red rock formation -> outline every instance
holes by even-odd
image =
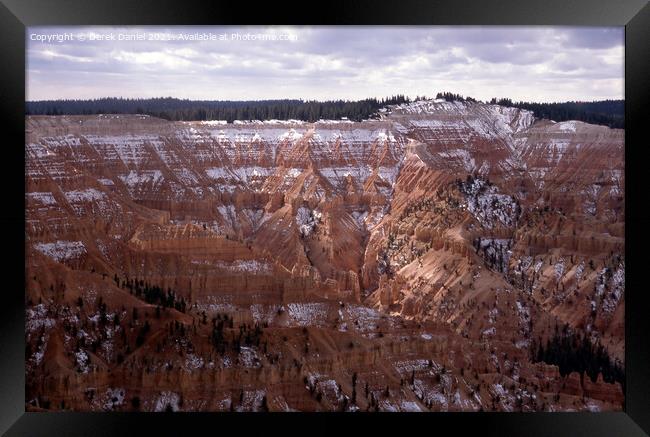
[[[624,353],[624,193],[623,131],[580,123],[534,120],[530,112],[495,105],[422,101],[392,108],[376,122],[252,122],[225,125],[213,122],[168,122],[143,115],[28,117],[26,134],[27,394],[29,409],[122,410],[430,410],[501,410],[505,411],[621,409],[621,386],[572,374],[563,378],[555,367],[532,362],[531,347],[550,338],[557,324],[587,336],[623,362]]]

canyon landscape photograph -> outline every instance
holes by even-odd
[[[623,28],[422,26],[296,27],[187,27],[30,27],[27,32],[25,151],[25,385],[27,411],[142,412],[453,412],[622,411],[625,407],[625,206]]]

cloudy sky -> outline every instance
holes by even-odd
[[[514,100],[547,101],[624,99],[624,28],[564,27],[482,27],[466,26],[444,27],[361,26],[349,27],[175,27],[32,27],[27,30],[27,100],[115,97],[157,97],[168,96],[193,99],[244,100],[287,98],[312,99],[356,99],[397,94],[434,96],[438,91],[450,91],[484,100],[493,97],[509,97]]]

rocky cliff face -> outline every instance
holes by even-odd
[[[362,122],[169,122],[145,116],[123,115],[28,117],[26,134],[27,398],[30,409],[123,410],[503,410],[508,411],[621,409],[623,401],[622,386],[608,378],[565,372],[538,360],[534,348],[552,338],[558,326],[571,335],[579,335],[622,362],[624,354],[624,181],[623,132],[582,123],[535,120],[528,111],[492,105],[436,101],[422,101],[387,109],[379,120]]]

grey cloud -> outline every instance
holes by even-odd
[[[597,49],[609,48],[624,45],[624,31],[622,27],[599,28],[589,27],[582,28],[573,28],[565,30],[567,44],[574,47]]]
[[[430,95],[441,90],[454,90],[480,98],[492,92],[480,86],[508,90],[507,96],[524,95],[533,82],[539,89],[534,90],[538,100],[554,99],[559,89],[572,98],[581,93],[592,93],[590,99],[623,96],[615,93],[622,79],[622,30],[618,28],[517,27],[437,27],[371,26],[329,27],[293,27],[288,29],[298,35],[298,41],[209,41],[201,42],[179,41],[163,42],[141,41],[40,43],[28,40],[28,98],[56,98],[95,97],[125,93],[131,96],[174,95],[179,97],[224,99],[297,97],[304,98],[358,98],[398,93]],[[218,27],[58,28],[29,28],[34,33],[80,32],[160,32],[265,33],[270,28],[222,26]],[[593,87],[587,81],[607,81],[612,85]],[[553,86],[559,80],[564,80],[566,86]]]

